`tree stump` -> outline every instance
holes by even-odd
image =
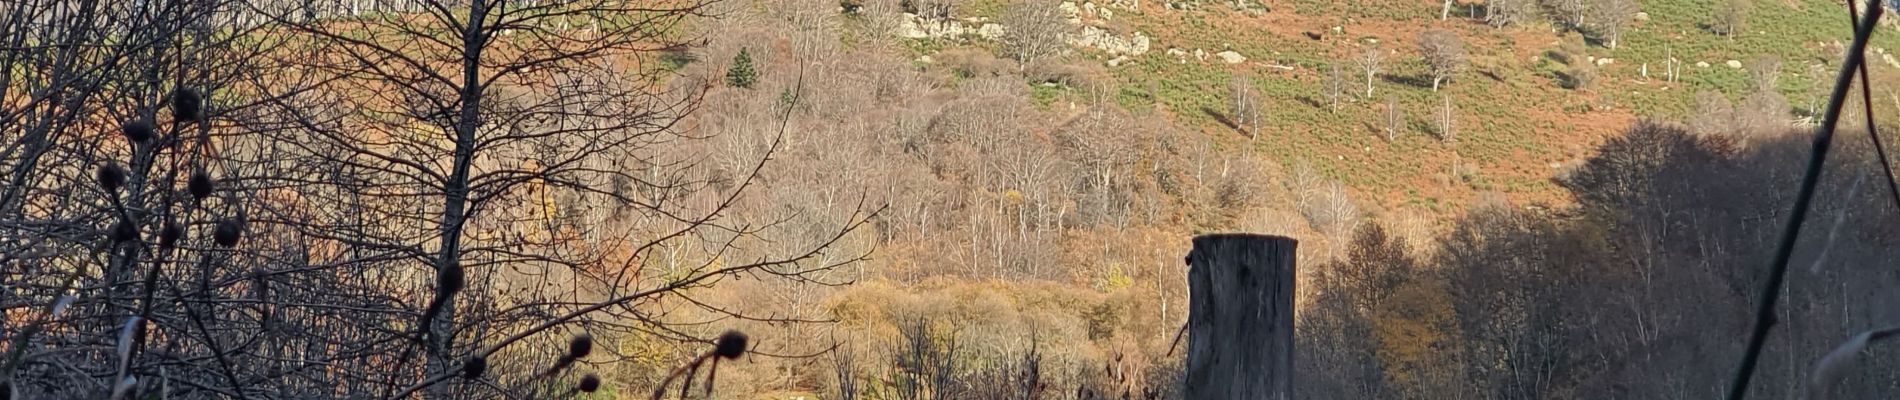
[[[1220,234],[1195,237],[1187,260],[1190,292],[1185,390],[1186,399],[1232,399],[1291,400],[1293,396],[1292,378],[1293,356],[1293,300],[1297,241],[1285,237],[1244,234]]]

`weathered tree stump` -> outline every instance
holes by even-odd
[[[1293,310],[1296,240],[1284,237],[1243,234],[1219,234],[1195,237],[1188,257],[1190,294],[1186,372],[1184,387],[1186,399],[1232,399],[1291,400],[1293,396],[1292,380],[1294,315]]]

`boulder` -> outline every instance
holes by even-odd
[[[977,29],[977,34],[985,39],[994,40],[1001,38],[1006,33],[1005,29],[1002,25],[993,23],[986,23]]]
[[[1245,62],[1247,58],[1236,52],[1231,50],[1216,52],[1216,56],[1222,59],[1222,61],[1228,64],[1235,64]]]
[[[1725,65],[1728,67],[1734,69],[1739,69],[1743,67],[1743,65],[1739,60],[1726,60]]]
[[[1073,46],[1099,49],[1112,55],[1127,55],[1138,56],[1147,53],[1151,48],[1152,40],[1141,32],[1136,32],[1127,37],[1120,37],[1104,29],[1092,26],[1085,26],[1078,35],[1069,38],[1068,42]]]

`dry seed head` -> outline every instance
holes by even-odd
[[[143,143],[151,139],[155,136],[155,128],[152,122],[143,118],[140,118],[125,122],[122,126],[122,134],[130,141],[134,143]]]
[[[462,378],[471,380],[481,378],[487,367],[487,363],[485,357],[480,355],[473,356],[463,364],[462,373]]]
[[[123,184],[126,177],[126,173],[124,169],[115,163],[107,163],[99,168],[96,174],[97,183],[108,193],[116,193]]]
[[[735,330],[729,330],[720,336],[717,340],[715,346],[715,354],[722,358],[731,359],[735,359],[743,355],[747,347],[748,337],[744,334]]]
[[[215,243],[223,247],[229,248],[235,246],[239,240],[243,229],[243,221],[236,218],[229,218],[219,222],[215,228],[213,234]]]
[[[213,183],[207,172],[200,169],[193,172],[189,178],[187,187],[190,193],[194,198],[201,201],[211,195],[213,188]]]
[[[577,388],[582,392],[587,393],[592,393],[599,389],[601,382],[599,376],[593,373],[589,373],[582,377],[578,384]]]
[[[160,245],[165,248],[169,248],[174,247],[176,243],[183,235],[183,227],[174,221],[167,221],[160,231]]]
[[[112,227],[112,238],[114,242],[126,242],[133,241],[138,239],[138,233],[135,227],[125,221],[121,220]]]
[[[189,88],[182,88],[174,91],[170,97],[170,104],[174,120],[180,122],[195,122],[200,120],[202,111],[203,99],[196,90]]]
[[[593,341],[590,334],[583,333],[574,336],[571,340],[567,357],[577,360],[584,358],[591,353],[593,345]]]

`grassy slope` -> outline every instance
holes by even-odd
[[[1825,63],[1829,75],[1839,61],[1822,43],[1846,40],[1850,31],[1843,8],[1826,0],[1758,0],[1750,12],[1748,31],[1731,40],[1702,29],[1712,12],[1710,2],[1686,0],[1640,1],[1650,20],[1632,24],[1615,50],[1593,45],[1588,53],[1617,60],[1603,68],[1595,88],[1578,92],[1559,87],[1554,71],[1563,67],[1543,57],[1561,38],[1547,22],[1498,30],[1468,18],[1436,19],[1439,3],[1432,1],[1329,1],[1297,0],[1262,15],[1246,15],[1214,1],[1195,11],[1164,10],[1157,2],[1144,2],[1142,13],[1120,12],[1114,23],[1156,37],[1155,49],[1130,65],[1110,69],[1124,105],[1139,106],[1159,101],[1161,112],[1234,146],[1250,145],[1270,159],[1289,165],[1305,161],[1387,208],[1404,207],[1448,215],[1484,192],[1500,192],[1516,201],[1566,202],[1564,195],[1549,179],[1562,165],[1586,157],[1596,144],[1639,118],[1678,119],[1692,111],[1696,91],[1716,90],[1738,99],[1748,82],[1747,71],[1725,67],[1724,62],[1774,54],[1784,60],[1779,89],[1799,109],[1828,85],[1810,74],[1808,64]],[[1467,40],[1473,67],[1443,89],[1458,106],[1459,141],[1445,144],[1429,134],[1439,95],[1410,81],[1425,74],[1412,42],[1420,31],[1434,27],[1454,30]],[[1341,59],[1348,76],[1359,71],[1346,57],[1364,51],[1368,39],[1376,39],[1380,48],[1398,51],[1388,59],[1387,78],[1377,80],[1374,101],[1363,101],[1363,76],[1349,78],[1348,101],[1334,114],[1322,105],[1323,72],[1327,64]],[[1249,142],[1205,111],[1224,111],[1225,84],[1235,74],[1250,75],[1267,100],[1268,126],[1260,141]],[[1163,51],[1171,47],[1217,51],[1228,47],[1250,57],[1249,62],[1231,66],[1214,61],[1181,63]],[[1388,95],[1396,96],[1407,114],[1409,133],[1390,144],[1377,133]],[[1640,78],[1640,67],[1648,62],[1651,75],[1660,79],[1666,52],[1683,61],[1680,83]],[[1900,37],[1885,27],[1873,46],[1900,49]],[[1301,31],[1325,32],[1333,26],[1343,27],[1345,34],[1310,41]],[[1697,61],[1709,62],[1710,68],[1695,68]],[[1289,72],[1269,65],[1296,66]],[[1877,76],[1889,69],[1881,64],[1874,72]]]

